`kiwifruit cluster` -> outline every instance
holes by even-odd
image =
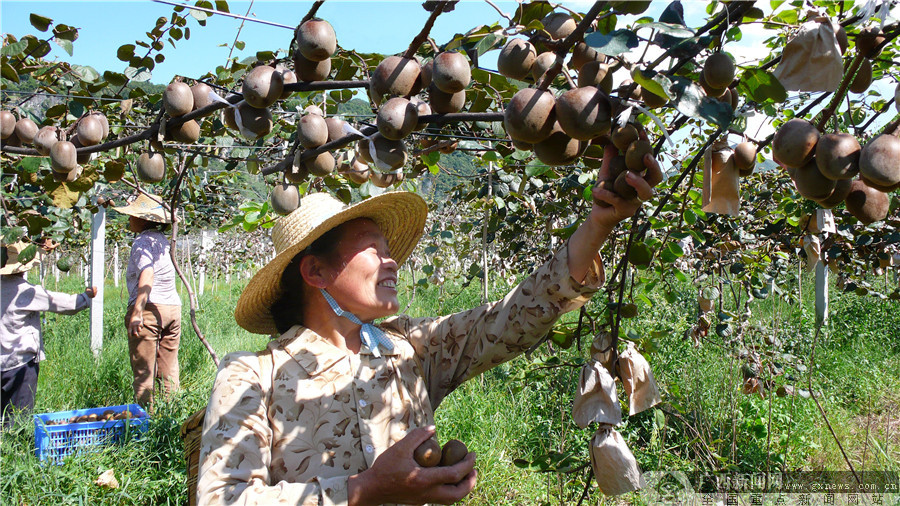
[[[331,71],[331,57],[337,49],[337,40],[333,27],[326,21],[315,17],[302,23],[297,31],[295,41],[295,49],[293,53],[294,73],[297,80],[305,82],[326,80]]]
[[[60,425],[76,423],[84,423],[100,421],[125,420],[132,418],[133,414],[128,410],[117,413],[113,410],[106,410],[101,414],[92,413],[87,415],[73,416],[67,419],[53,420],[46,423],[46,425]]]
[[[800,195],[816,202],[826,208],[832,208],[845,201],[848,211],[865,224],[884,219],[888,214],[889,200],[886,193],[900,188],[900,139],[892,135],[884,134],[874,137],[862,148],[854,136],[846,133],[829,133],[821,136],[816,127],[807,121],[799,118],[794,118],[782,124],[774,136],[772,146],[774,159],[786,168]]]
[[[415,448],[413,456],[415,461],[422,467],[451,466],[456,464],[464,459],[468,453],[468,449],[464,443],[456,439],[449,439],[442,448],[435,439],[430,438]]]
[[[708,57],[699,75],[699,83],[701,87],[708,96],[728,105],[733,109],[737,109],[739,96],[736,90],[731,86],[735,78],[735,66],[730,56],[724,52],[718,51]]]

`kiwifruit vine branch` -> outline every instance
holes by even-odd
[[[319,8],[324,2],[324,0],[316,0],[307,13],[302,19],[297,28],[299,31],[299,26],[305,22],[313,18],[317,12]]]
[[[864,56],[858,54],[852,61],[846,71],[838,89],[830,103],[822,113],[816,126],[819,131],[823,131],[828,121],[834,113],[846,93],[858,70],[864,59]]]
[[[413,39],[403,57],[407,59],[412,59],[415,55],[421,45],[428,39],[430,31],[439,15],[443,12],[444,6],[450,2],[446,1],[441,1],[436,5],[419,34]]]
[[[538,84],[537,88],[541,90],[547,90],[553,79],[562,71],[563,63],[568,52],[577,42],[582,40],[587,29],[605,6],[607,2],[598,0],[584,16],[575,29],[555,50],[556,58],[554,65],[546,71],[542,79]]]

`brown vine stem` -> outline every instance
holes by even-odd
[[[585,15],[576,27],[574,31],[559,44],[555,50],[556,58],[554,65],[545,72],[537,87],[540,90],[547,90],[550,84],[557,75],[562,71],[565,58],[568,52],[578,41],[582,40],[584,33],[608,2],[604,1],[597,1]]]
[[[862,483],[854,468],[839,439],[831,425],[825,412],[818,400],[812,386],[812,376],[815,364],[814,358],[815,350],[822,326],[820,323],[816,329],[810,353],[810,359],[809,372],[807,376],[809,392],[842,454],[843,457],[858,484]]]
[[[313,18],[321,6],[324,2],[324,0],[318,0],[314,2],[314,3],[298,25],[298,30],[300,25],[301,25],[305,22]]]
[[[834,113],[847,91],[864,58],[862,55],[857,55],[850,64],[848,69],[845,74],[837,91],[833,97],[831,102],[821,114],[821,116],[816,126],[819,131],[823,131],[828,121]]]
[[[435,23],[437,17],[442,13],[444,8],[449,2],[447,1],[441,1],[435,6],[425,24],[420,32],[411,42],[403,57],[407,59],[413,59],[420,46],[428,39],[430,31]]]
[[[897,131],[900,126],[900,117],[899,117],[890,123],[883,129],[882,134],[890,135],[894,135]]]
[[[867,131],[868,127],[882,114],[890,109],[890,108],[894,103],[896,99],[892,98],[887,102],[885,103],[883,107],[872,116],[863,126],[859,128],[859,131],[863,132]]]
[[[831,93],[825,92],[818,97],[800,111],[796,113],[795,117],[799,118],[803,117],[810,111],[825,99]],[[758,143],[757,149],[758,153],[760,151],[773,141],[776,131],[769,135],[762,141]]]
[[[198,338],[210,354],[215,365],[218,369],[219,361],[217,354],[205,338],[197,322],[196,316],[197,306],[196,297],[192,288],[186,277],[182,271],[177,261],[176,252],[178,229],[178,222],[176,219],[176,215],[180,199],[180,187],[184,177],[197,154],[192,154],[187,157],[182,159],[177,179],[173,189],[172,198],[170,205],[170,209],[172,226],[172,241],[170,247],[170,256],[174,267],[185,288],[188,292],[190,308],[190,317],[192,326]]]

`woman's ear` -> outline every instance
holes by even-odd
[[[325,288],[330,285],[333,278],[331,271],[326,263],[322,262],[319,258],[310,254],[303,257],[300,262],[300,273],[305,283],[314,288]]]

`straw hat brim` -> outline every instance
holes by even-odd
[[[39,255],[35,255],[35,257],[24,263],[20,263],[17,261],[7,262],[7,264],[0,269],[0,275],[9,275],[23,273],[29,271],[39,260]]]
[[[409,192],[388,192],[347,207],[324,220],[304,235],[291,240],[289,246],[266,265],[248,282],[237,303],[235,311],[235,320],[243,328],[253,333],[268,334],[276,333],[277,329],[270,308],[281,296],[280,282],[284,270],[294,257],[326,232],[343,223],[358,218],[370,218],[377,224],[385,237],[394,260],[400,265],[410,256],[423,232],[427,215],[427,204],[419,195]],[[291,229],[286,229],[284,234],[292,234]],[[280,218],[280,220],[290,219],[290,215]]]
[[[111,208],[120,213],[153,222],[158,223],[168,224],[172,222],[171,217],[164,206],[145,195],[141,194],[135,201],[125,206]],[[159,197],[154,197],[156,198],[162,201]]]

